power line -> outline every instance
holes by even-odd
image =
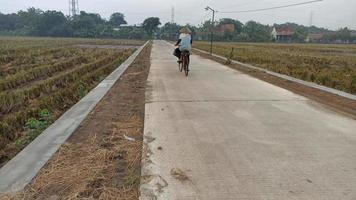
[[[265,1],[267,0],[252,0],[253,1],[250,0],[250,2],[243,4],[236,4],[230,5],[226,8],[237,7],[244,7],[248,5],[254,4],[258,1],[260,2]]]
[[[239,13],[256,12],[270,10],[278,9],[283,8],[292,7],[302,5],[314,3],[324,1],[322,0],[312,0],[314,1],[309,1],[305,2],[292,4],[280,6],[266,8],[260,9],[245,10],[237,11],[219,11],[219,13]]]
[[[201,18],[193,23],[191,24],[195,25],[193,24],[198,24],[199,23],[204,21],[202,20],[206,20],[209,15],[210,17],[210,13],[205,14],[202,18]]]

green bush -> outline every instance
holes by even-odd
[[[26,134],[24,138],[18,139],[15,143],[16,146],[20,148],[24,147],[25,146],[31,142],[46,129],[51,122],[52,121],[51,117],[51,113],[46,109],[44,109],[40,111],[38,119],[34,118],[29,118],[25,126],[26,130]]]

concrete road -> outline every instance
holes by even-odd
[[[142,172],[141,199],[182,200],[221,200],[278,200],[302,199],[309,200],[356,200],[356,121],[329,110],[301,96],[238,72],[213,61],[192,55],[191,72],[188,78],[178,71],[176,60],[171,54],[174,47],[162,41],[155,41],[153,45],[151,71],[150,69],[145,119],[145,147]]]

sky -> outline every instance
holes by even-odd
[[[138,24],[148,17],[160,17],[162,24],[171,21],[172,6],[175,12],[175,22],[182,24],[190,24],[197,25],[211,18],[212,13],[203,9],[208,5],[219,12],[215,15],[217,19],[226,18],[238,19],[244,23],[251,20],[270,25],[276,23],[293,22],[305,25],[313,25],[328,28],[334,30],[344,27],[348,27],[356,30],[356,0],[325,0],[311,4],[273,10],[257,12],[224,14],[223,12],[257,9],[279,6],[304,2],[309,0],[79,0],[79,9],[89,12],[99,13],[102,17],[107,18],[114,12],[120,12],[124,14],[129,24]],[[39,8],[43,10],[58,10],[67,15],[69,8],[68,9],[69,0],[0,0],[0,13],[12,13],[32,7]]]

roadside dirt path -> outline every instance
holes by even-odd
[[[143,50],[143,51],[116,84],[98,105],[77,131],[73,135],[59,150],[26,190],[15,197],[5,197],[2,199],[34,199],[38,200],[55,199],[137,199],[140,176],[140,170],[144,113],[145,94],[146,82],[150,65],[150,58],[151,44]]]

